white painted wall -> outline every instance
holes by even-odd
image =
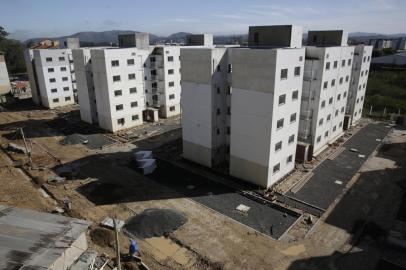
[[[361,118],[362,114],[363,105],[365,100],[365,93],[369,74],[370,66],[372,55],[372,46],[359,45],[355,47],[353,59],[352,73],[350,87],[350,93],[349,98],[347,104],[347,114],[349,114],[351,118],[351,125],[355,125],[359,120]]]
[[[72,82],[72,76],[73,64],[69,62],[69,55],[71,55],[71,49],[42,49],[40,50],[33,50],[33,60],[36,77],[35,79],[38,85],[42,105],[51,109],[58,107],[74,104],[74,95],[73,90],[74,86]],[[52,61],[48,62],[47,59],[51,57]],[[64,60],[58,60],[61,56]],[[55,82],[51,82],[51,79],[55,79]],[[50,69],[54,69],[52,73]],[[53,92],[55,88],[57,92]]]
[[[346,102],[347,102],[352,63],[353,47],[344,46],[324,47],[306,46],[306,58],[301,111],[301,119],[299,127],[299,133],[301,136],[301,140],[313,145],[313,154],[316,155],[341,136],[343,132],[342,127],[344,119]],[[325,83],[327,83],[327,88],[323,88]],[[329,68],[326,67],[329,62]],[[324,101],[324,108],[322,105]]]
[[[0,55],[0,95],[10,92],[11,87],[8,73],[4,57],[3,55]]]
[[[142,112],[145,108],[144,81],[144,69],[143,65],[148,55],[148,51],[138,50],[135,48],[117,48],[113,49],[107,49],[91,50],[91,54],[95,93],[97,103],[98,121],[100,126],[105,129],[114,132],[142,124]],[[127,59],[134,59],[135,65],[127,65]],[[121,90],[122,96],[115,96],[114,90]],[[119,60],[119,66],[112,66],[112,61]],[[130,94],[130,88],[137,87],[137,92]],[[113,81],[113,76],[120,76],[120,81]],[[115,109],[117,105],[122,105],[124,109],[120,110]],[[129,79],[129,74],[135,74],[135,79]],[[119,124],[118,119],[124,119],[124,124]],[[137,106],[131,107],[131,102],[137,102]],[[132,117],[139,117],[134,119]]]
[[[237,48],[232,50],[232,72],[231,121],[230,174],[263,187],[268,187],[274,184],[292,170],[294,166],[300,105],[300,99],[292,100],[293,91],[298,90],[299,98],[301,93],[304,61],[304,49],[272,49],[268,50],[258,49],[243,49]],[[281,79],[281,70],[288,68],[288,79]],[[279,106],[279,96],[286,94],[286,103]],[[280,118],[285,120],[282,128],[277,129],[277,122]],[[275,152],[275,144],[282,141],[282,149]],[[300,76],[294,76],[294,67],[300,67]],[[296,121],[290,124],[290,115],[296,113]],[[294,134],[294,142],[289,144],[287,138]],[[279,163],[280,170],[273,173],[273,167]],[[292,162],[287,162],[288,156],[292,156]]]

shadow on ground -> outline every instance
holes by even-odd
[[[404,217],[406,206],[405,196],[406,192],[406,143],[394,143],[392,144],[383,144],[378,151],[377,157],[388,159],[394,162],[395,168],[362,172],[359,179],[345,194],[326,219],[326,223],[347,231],[352,235],[350,244],[356,247],[351,252],[345,253],[336,252],[330,256],[314,257],[295,261],[288,270],[332,269],[375,269],[379,270],[394,269],[406,269],[405,250],[388,243],[386,239],[396,219],[401,221]],[[395,264],[386,261],[388,257],[395,257]]]

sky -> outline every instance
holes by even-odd
[[[406,0],[255,0],[82,0],[1,0],[0,7],[0,24],[10,33],[10,37],[21,40],[36,37],[54,37],[73,34],[77,32],[86,31],[131,30],[166,36],[173,33],[180,32],[224,34],[237,34],[248,33],[248,25],[293,24],[303,26],[305,30],[317,30],[342,29],[351,32],[369,32],[387,34],[406,33]]]

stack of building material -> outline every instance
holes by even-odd
[[[141,169],[144,175],[151,174],[156,168],[156,161],[153,157],[153,155],[152,151],[139,151],[134,154],[134,156],[135,160],[139,169]]]

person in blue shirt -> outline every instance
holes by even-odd
[[[129,251],[129,255],[132,257],[136,256],[140,257],[141,255],[137,241],[134,239],[130,239],[131,243],[130,244]]]

